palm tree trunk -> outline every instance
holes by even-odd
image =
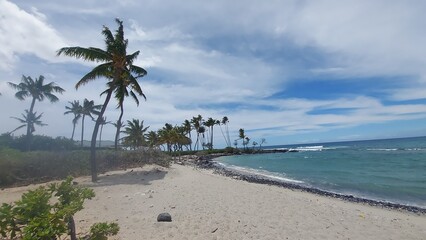
[[[91,153],[90,157],[91,167],[92,183],[97,181],[97,173],[96,154],[96,140],[100,124],[102,120],[103,116],[104,113],[110,100],[112,93],[112,89],[108,90],[106,98],[101,110],[96,121],[91,141]]]
[[[222,135],[224,138],[226,144],[228,147],[228,143],[222,128],[220,123],[219,125]]]
[[[84,129],[84,125],[85,115],[83,115],[82,120],[82,124],[81,139],[81,145],[79,146],[83,147],[83,141]]]
[[[229,145],[227,146],[231,147],[231,143],[229,133],[228,123],[226,123],[225,128],[226,128],[227,140]]]
[[[100,128],[99,141],[99,148],[101,148],[101,139],[103,127],[103,123]]]
[[[191,130],[189,130],[188,135],[189,135],[189,139],[191,140],[189,144],[189,150],[192,151],[192,143],[191,145],[192,139],[191,134]]]
[[[210,144],[211,151],[213,148],[213,126],[211,126],[211,132],[210,136],[211,140],[210,142],[211,146]]]
[[[71,139],[72,142],[73,140],[74,135],[75,131],[76,125],[77,124],[73,123],[73,129]]]
[[[27,133],[26,137],[27,145],[27,151],[30,151],[31,145],[32,129],[33,123],[27,123]],[[28,115],[33,114],[33,110],[35,105],[36,100],[37,99],[33,97],[30,107],[30,109]]]
[[[119,118],[117,121],[117,128],[115,138],[115,142],[114,144],[115,150],[118,150],[118,143],[121,127],[121,122],[124,111],[123,107],[123,103],[121,103],[120,106],[120,110],[121,110]]]

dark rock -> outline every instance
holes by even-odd
[[[168,213],[162,213],[158,215],[157,220],[159,222],[171,222],[172,220],[171,215]]]

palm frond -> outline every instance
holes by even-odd
[[[78,59],[82,59],[86,61],[93,61],[97,62],[108,61],[111,57],[109,53],[101,49],[97,48],[89,47],[90,48],[76,47],[66,47],[59,49],[57,52],[57,56],[64,55],[77,58]]]
[[[131,73],[136,75],[135,77],[137,78],[142,77],[146,75],[147,75],[147,71],[143,68],[138,66],[132,65],[130,65],[129,69]]]
[[[105,77],[109,78],[112,73],[111,74],[111,69],[112,63],[110,62],[108,62],[97,66],[84,76],[83,77],[83,78],[78,81],[75,87],[77,89],[81,86],[86,84],[91,81],[96,79],[97,78],[101,77]]]

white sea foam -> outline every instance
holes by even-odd
[[[256,175],[275,180],[286,182],[301,184],[305,182],[297,180],[283,177],[282,175],[278,175],[274,173],[267,171],[263,170],[259,170],[248,168],[231,165],[227,165],[219,163],[220,164],[225,167],[228,168],[232,169],[239,172],[243,174],[252,174]]]
[[[367,151],[396,151],[399,149],[395,148],[374,148],[370,149],[367,149]]]
[[[306,146],[302,147],[298,147],[293,149],[289,149],[290,151],[294,150],[292,151],[299,151],[303,152],[310,151],[320,151],[324,150],[324,147],[322,146]]]

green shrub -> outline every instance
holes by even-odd
[[[107,238],[107,236],[115,235],[118,233],[119,229],[119,227],[117,223],[108,223],[102,222],[104,223],[96,223],[91,226],[90,231],[90,240],[106,240]]]
[[[66,179],[66,180],[58,184],[51,184],[48,188],[40,187],[23,194],[21,200],[17,201],[13,204],[8,204],[4,203],[0,208],[0,234],[3,238],[12,239],[16,238],[27,240],[37,240],[60,239],[65,235],[70,235],[72,239],[76,239],[76,235],[73,216],[77,212],[83,209],[84,200],[93,198],[95,195],[93,190],[88,188],[81,188],[73,185],[71,176]],[[88,239],[107,239],[107,236],[117,234],[119,230],[118,224],[114,223],[110,224],[106,223],[98,223],[93,225]],[[50,203],[53,196],[58,199],[55,203]]]
[[[47,136],[39,135],[35,135],[31,137],[31,151],[54,151],[73,150],[78,148],[74,141],[64,137],[58,137],[54,138]],[[8,134],[2,134],[0,137],[0,148],[8,147],[22,151],[27,150],[27,139],[25,135],[22,135],[18,137],[13,137]]]

